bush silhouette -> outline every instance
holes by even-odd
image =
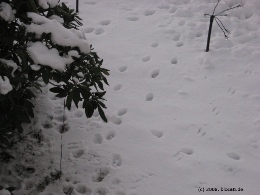
[[[95,109],[98,109],[100,115],[103,120],[107,121],[103,109],[105,109],[104,98],[105,93],[103,85],[108,83],[106,78],[109,74],[108,70],[102,67],[103,60],[94,52],[92,46],[88,44],[82,31],[78,30],[78,26],[82,25],[81,20],[75,11],[69,8],[63,3],[59,5],[59,0],[48,1],[26,0],[3,0],[0,4],[0,24],[1,28],[0,35],[0,137],[0,146],[7,147],[11,142],[13,136],[23,132],[22,123],[31,123],[31,118],[34,117],[34,106],[30,100],[37,98],[33,92],[33,88],[40,90],[42,87],[39,81],[52,85],[51,92],[55,93],[58,98],[65,98],[65,107],[70,109],[73,102],[78,108],[78,103],[82,101],[86,116],[91,117]]]

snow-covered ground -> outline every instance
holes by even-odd
[[[79,14],[83,21],[82,28],[89,42],[104,61],[104,67],[111,70],[108,79],[110,86],[106,87],[106,99],[108,123],[103,122],[96,112],[92,119],[87,119],[82,108],[72,107],[71,111],[66,110],[66,120],[68,131],[62,135],[63,146],[62,179],[50,185],[42,192],[36,192],[35,185],[39,183],[39,176],[43,176],[51,170],[59,169],[60,151],[60,134],[58,130],[63,121],[63,100],[58,99],[45,87],[36,102],[36,120],[28,127],[42,130],[44,136],[41,147],[36,150],[33,158],[28,154],[23,156],[23,166],[34,168],[34,171],[14,176],[2,171],[1,181],[10,179],[20,184],[20,190],[16,191],[15,195],[39,194],[44,195],[82,195],[194,195],[198,194],[259,195],[260,191],[260,23],[260,0],[222,0],[217,8],[216,13],[240,3],[245,6],[227,12],[231,16],[219,18],[231,32],[229,40],[225,40],[223,33],[216,23],[213,24],[210,51],[205,53],[209,21],[209,17],[204,17],[204,13],[211,14],[216,4],[217,0],[79,0]],[[68,0],[64,3],[75,9],[75,0]],[[217,188],[217,192],[205,191],[209,188]],[[244,191],[229,192],[230,188]],[[13,170],[13,164],[7,168]]]

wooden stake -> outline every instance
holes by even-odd
[[[210,20],[210,22],[208,34],[207,43],[206,52],[208,52],[209,51],[210,41],[212,29],[213,23],[215,16],[213,15],[211,15]]]
[[[78,11],[78,6],[79,0],[76,0],[76,13],[78,13],[79,9]]]

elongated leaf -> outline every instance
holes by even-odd
[[[102,98],[106,93],[106,91],[102,92],[96,92],[96,95],[100,98]]]
[[[109,85],[109,84],[106,78],[104,76],[103,79],[105,83],[105,84]]]
[[[85,106],[84,110],[85,108],[85,115],[86,113],[87,118],[91,118],[94,112],[94,109],[92,105],[87,103],[88,104],[83,105]]]
[[[62,88],[58,87],[54,87],[50,89],[51,92],[61,94],[59,93],[63,93],[66,91]]]
[[[73,100],[77,108],[78,108],[78,103],[81,99],[80,96],[80,90],[79,89],[75,89],[73,92]]]
[[[11,192],[15,190],[17,188],[13,187],[10,187],[6,188],[6,189]]]
[[[104,90],[103,85],[103,83],[101,82],[97,82],[98,85],[101,90]]]
[[[110,75],[108,71],[110,71],[106,69],[102,69],[102,71],[105,75],[109,76]]]
[[[99,101],[98,100],[99,105],[103,108],[108,108],[106,106],[103,102]]]
[[[98,111],[100,116],[104,122],[108,122],[104,112],[100,106],[99,104],[98,106]]]
[[[48,71],[44,70],[43,69],[42,76],[43,80],[45,84],[48,84],[49,82],[50,77],[50,73]]]
[[[39,83],[35,82],[33,84],[34,87],[42,92],[41,87],[42,87]]]
[[[67,93],[63,92],[65,93],[61,93],[56,95],[55,96],[59,98],[63,98],[67,96]]]

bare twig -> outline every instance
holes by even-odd
[[[220,1],[221,0],[218,0],[218,1],[213,11],[213,14],[211,15],[214,15],[214,13],[216,9],[216,8],[218,5]]]
[[[217,20],[215,20],[216,22],[223,32],[225,37],[227,38],[227,36],[224,30],[221,26]]]
[[[220,23],[224,30],[228,33],[230,31],[226,29],[224,25],[221,21],[221,20],[216,17],[215,16],[215,20],[220,22]]]
[[[64,99],[64,103],[63,118],[63,123],[62,128],[60,133],[61,137],[61,141],[60,150],[61,150],[60,157],[60,173],[62,176],[62,165],[63,151],[63,139],[62,132],[64,132],[65,124],[65,105],[66,99]]]
[[[228,14],[221,14],[223,13],[230,10],[240,7],[242,7],[242,5],[240,4],[236,6],[234,6],[218,13],[219,14],[215,14],[216,9],[220,1],[221,0],[218,0],[216,6],[215,6],[212,14],[211,15],[209,14],[204,14],[204,16],[210,16],[210,21],[208,35],[206,50],[207,53],[209,50],[210,40],[212,28],[213,23],[214,19],[218,25],[223,32],[226,39],[228,39],[228,34],[230,34],[230,31],[229,30],[225,28],[224,24],[222,22],[217,16],[228,16]]]
[[[239,5],[229,8],[215,15],[218,16],[220,14],[233,9],[240,7],[242,7],[239,3]]]

